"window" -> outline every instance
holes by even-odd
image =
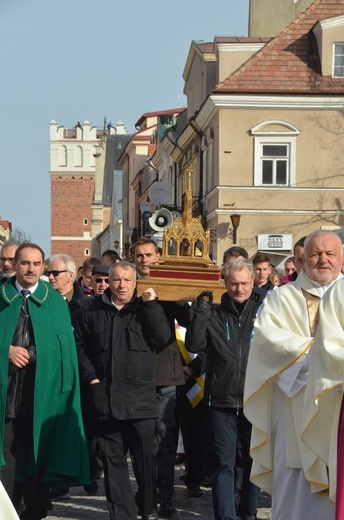
[[[289,144],[267,144],[261,143],[261,185],[288,185],[289,169]]]
[[[88,219],[86,218],[83,219],[83,224],[86,225],[88,225]]]
[[[344,76],[344,43],[338,43],[334,45],[334,67],[333,76],[343,78]]]
[[[270,120],[260,123],[251,129],[251,133],[254,137],[254,186],[283,187],[290,187],[295,185],[296,157],[296,140],[300,130],[289,122],[278,120]]]
[[[65,145],[61,145],[61,146],[59,149],[59,166],[67,166],[67,148]]]
[[[77,166],[83,166],[83,150],[81,146],[77,146],[75,149],[75,153],[74,157],[75,163],[74,165]]]

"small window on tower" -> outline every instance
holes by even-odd
[[[86,217],[83,221],[84,225],[87,225],[88,224],[88,220]]]

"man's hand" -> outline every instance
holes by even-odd
[[[23,347],[10,345],[9,352],[9,359],[10,361],[14,366],[18,368],[22,368],[28,365],[30,357],[27,349]]]
[[[153,288],[147,288],[142,294],[142,300],[146,302],[147,301],[151,301],[156,299],[154,298],[158,297]]]
[[[212,304],[213,300],[213,292],[211,291],[204,291],[197,297],[197,301],[199,302],[202,301],[206,301],[210,304]]]
[[[95,379],[90,382],[91,386],[92,384],[96,384],[100,383],[100,380],[99,379]]]
[[[183,366],[183,373],[186,381],[193,377],[194,373],[192,369],[188,366]]]

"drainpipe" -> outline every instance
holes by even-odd
[[[192,128],[200,138],[200,144],[199,155],[200,161],[199,170],[200,174],[199,183],[199,211],[201,216],[203,217],[203,201],[202,203],[203,195],[203,151],[201,145],[201,141],[203,136],[203,132],[198,129],[195,125],[194,123],[195,119],[195,116],[192,116],[189,120],[188,122]]]
[[[156,181],[160,180],[159,179],[159,171],[154,165],[152,162],[152,157],[148,157],[146,161],[146,165],[147,164],[156,172],[157,176]]]

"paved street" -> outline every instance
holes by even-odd
[[[99,480],[99,493],[95,496],[87,496],[82,488],[75,488],[71,489],[70,498],[58,500],[54,502],[54,508],[48,518],[50,520],[108,520],[108,514],[104,492],[103,480]],[[203,492],[203,496],[199,498],[189,498],[186,492],[186,488],[183,482],[179,480],[179,476],[185,470],[183,465],[176,465],[175,494],[175,500],[177,509],[176,513],[169,517],[172,520],[213,520],[213,516],[211,496],[211,490],[207,488],[202,488]],[[266,495],[262,493],[258,516],[259,520],[271,518],[270,511],[270,498]],[[133,479],[133,486],[135,484]]]

